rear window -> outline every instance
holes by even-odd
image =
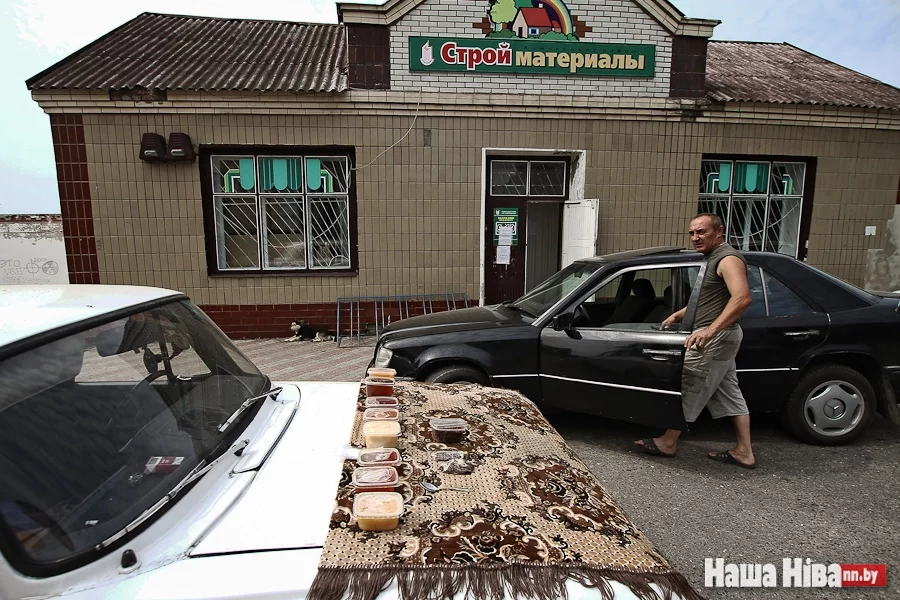
[[[872,304],[877,300],[874,296],[834,276],[802,262],[790,260],[778,261],[776,270],[785,281],[789,281],[794,289],[801,291],[826,312],[832,312],[862,308]]]

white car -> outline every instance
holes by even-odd
[[[274,383],[261,373],[195,305],[179,292],[144,287],[72,286],[0,287],[0,599],[42,598],[91,599],[304,598],[313,579],[328,528],[355,412],[359,383]],[[572,598],[599,598],[598,592],[569,583]],[[616,598],[635,598],[626,587],[611,581]],[[398,597],[395,585],[379,597]]]

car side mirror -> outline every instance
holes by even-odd
[[[551,323],[552,326],[555,331],[562,331],[570,329],[572,325],[573,321],[573,313],[563,313],[552,318]]]

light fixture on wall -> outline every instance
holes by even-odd
[[[139,157],[142,160],[151,162],[158,161],[162,161],[166,159],[166,147],[165,140],[161,135],[154,133],[144,133],[142,136]]]
[[[165,158],[170,161],[192,161],[195,155],[191,139],[187,133],[170,133],[168,144],[168,151]]]

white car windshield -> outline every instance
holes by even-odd
[[[269,382],[208,318],[191,303],[183,299],[133,313],[62,338],[37,345],[0,361],[0,532],[9,562],[60,566],[108,541],[169,493],[191,470],[236,438],[257,411],[247,410],[222,434],[217,429],[246,399],[268,390]]]
[[[510,305],[537,317],[545,312],[560,300],[578,287],[604,265],[597,263],[580,263],[576,262],[569,265],[546,280]]]

